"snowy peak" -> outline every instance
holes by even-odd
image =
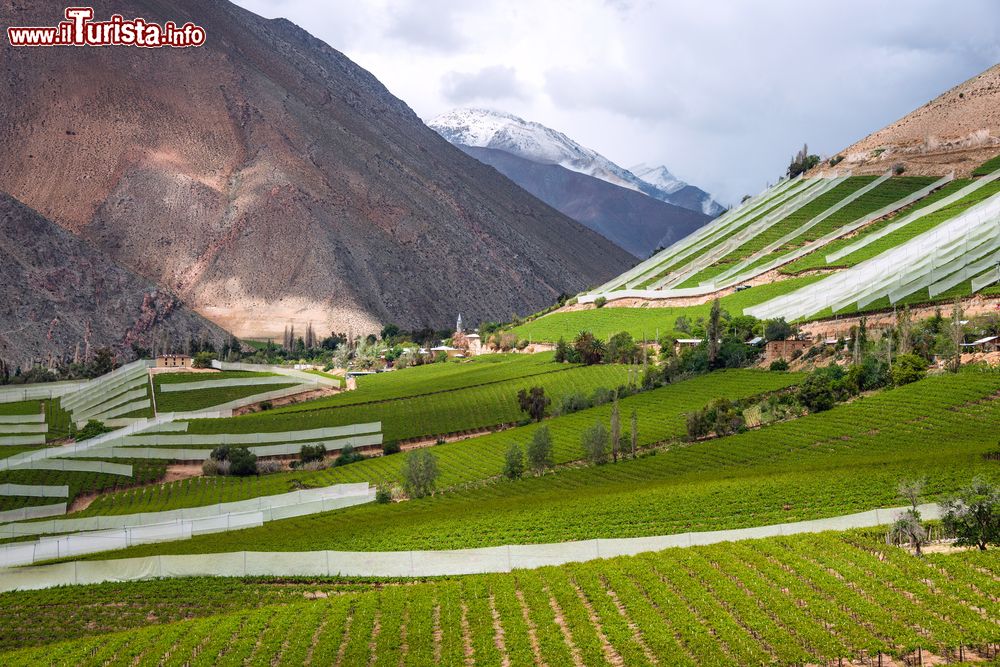
[[[644,181],[651,184],[669,194],[676,192],[684,188],[687,184],[674,176],[665,166],[650,166],[645,163],[641,163],[631,167],[629,171]]]
[[[463,108],[450,111],[431,119],[427,124],[451,143],[474,147],[501,150],[540,164],[553,164],[640,192],[656,199],[714,216],[724,210],[707,193],[674,177],[665,166],[637,165],[643,173],[625,169],[593,150],[583,146],[566,135],[539,123],[525,120],[512,114],[483,108]]]

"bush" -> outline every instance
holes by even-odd
[[[228,455],[229,473],[234,476],[248,476],[257,474],[257,456],[245,447],[237,447],[230,450]]]
[[[365,457],[360,453],[355,451],[354,447],[348,444],[344,446],[337,458],[335,460],[333,465],[336,467],[347,465],[363,460]]]
[[[192,361],[192,368],[206,369],[212,367],[212,362],[216,356],[211,352],[198,352],[194,357]]]
[[[88,420],[84,427],[77,432],[76,439],[78,442],[93,438],[103,434],[111,432],[113,429],[105,425],[102,421],[96,420]]]
[[[522,339],[517,343],[516,348],[520,351],[522,351],[528,347],[529,343],[530,342],[526,339]]]
[[[573,392],[563,396],[557,410],[558,415],[567,415],[585,409],[592,407],[591,400],[579,392]]]
[[[893,385],[900,386],[914,382],[924,378],[929,364],[924,358],[914,354],[905,354],[900,356],[895,359],[891,373]]]
[[[284,467],[280,460],[269,459],[271,460],[259,461],[257,464],[257,474],[271,474],[280,472],[284,470]]]
[[[392,500],[392,491],[385,485],[377,487],[375,500],[379,504],[389,504]]]
[[[833,407],[836,401],[831,380],[828,375],[814,372],[803,382],[798,392],[797,397],[800,403],[812,412],[819,412],[827,410]]]
[[[782,359],[777,359],[770,364],[769,369],[771,371],[787,371],[789,368],[789,364],[786,360]]]
[[[208,476],[214,476],[219,475],[219,461],[209,458],[203,462],[202,467],[203,475]]]
[[[601,296],[602,297],[598,297],[594,300],[594,304],[596,308],[602,308],[607,303],[607,299],[605,297]]]
[[[585,431],[582,435],[581,442],[584,455],[591,463],[598,465],[602,465],[608,462],[608,446],[609,434],[607,428],[598,420],[594,425]]]
[[[303,444],[300,450],[300,463],[305,464],[316,461],[324,461],[326,454],[326,447],[322,444],[311,445]]]
[[[554,465],[552,457],[552,440],[547,425],[539,428],[534,432],[533,437],[527,448],[527,454],[528,466],[532,472],[539,474],[550,468]]]
[[[898,163],[893,166],[893,174],[897,176],[901,176],[906,170],[906,166],[902,163]]]
[[[220,476],[226,476],[230,475],[231,471],[231,465],[228,460],[216,461],[216,474]]]
[[[524,469],[524,456],[521,447],[516,443],[511,445],[506,455],[503,473],[504,477],[511,480],[519,479],[523,475]]]
[[[383,455],[389,455],[398,453],[401,451],[401,447],[400,443],[396,440],[389,440],[391,441],[384,442],[382,447],[383,451]]]
[[[273,404],[270,400],[265,400],[260,403],[259,408],[261,411],[265,411],[273,409]]]
[[[784,318],[767,320],[764,325],[764,338],[768,341],[785,340],[793,334],[793,329],[791,325],[786,322]]]
[[[437,459],[432,452],[426,449],[421,449],[410,452],[407,456],[403,467],[404,487],[408,495],[413,498],[421,498],[433,493],[439,473]]]

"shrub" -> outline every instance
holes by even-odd
[[[78,442],[96,437],[103,434],[111,432],[113,429],[105,425],[102,421],[96,420],[88,420],[84,427],[77,432],[76,439]]]
[[[792,326],[786,322],[784,318],[767,320],[764,325],[764,336],[767,341],[784,340],[790,337],[793,332]]]
[[[898,163],[893,166],[893,171],[894,175],[899,176],[906,172],[906,166],[902,163]]]
[[[570,348],[563,337],[560,337],[555,348],[554,361],[558,363],[563,363],[570,360]]]
[[[504,477],[513,480],[521,478],[524,471],[524,456],[521,447],[516,443],[511,445],[506,454],[503,472]]]
[[[228,462],[230,466],[229,473],[234,476],[248,476],[257,474],[257,456],[245,447],[238,447],[230,449],[228,457]]]
[[[601,465],[607,463],[608,459],[608,446],[609,434],[607,429],[600,421],[596,421],[594,425],[585,431],[582,435],[581,442],[584,454],[588,460],[597,465]]]
[[[231,464],[228,460],[216,461],[216,474],[220,476],[226,476],[230,475],[231,471]]]
[[[552,440],[547,426],[543,426],[535,430],[532,440],[527,447],[527,454],[528,466],[532,472],[539,474],[543,472],[548,468],[553,467],[552,450]]]
[[[271,459],[269,460],[259,461],[257,464],[257,474],[271,474],[280,472],[284,470],[283,464],[278,460]]]
[[[789,368],[789,364],[786,360],[782,359],[778,359],[770,363],[769,370],[772,371],[787,371]]]
[[[585,396],[579,392],[573,392],[563,396],[557,409],[558,415],[567,415],[587,408],[592,407],[592,402]]]
[[[832,168],[837,165],[844,160],[843,156],[838,154],[829,159],[829,163]]]
[[[797,398],[802,405],[813,412],[820,412],[832,408],[836,401],[831,379],[825,374],[814,372],[804,381],[798,391]]]
[[[917,381],[925,377],[928,366],[928,362],[924,358],[914,354],[904,354],[895,359],[891,373],[893,385],[900,386]]]
[[[344,446],[337,458],[335,460],[333,465],[336,467],[347,465],[363,460],[365,457],[360,453],[355,451],[354,447],[348,444]]]
[[[614,396],[614,392],[606,387],[596,387],[592,395],[590,401],[593,406],[599,406],[611,402]]]
[[[326,459],[318,461],[311,461],[311,462],[299,465],[298,468],[300,470],[313,472],[317,471],[324,470],[328,467]]]
[[[259,405],[259,410],[264,411],[271,410],[273,407],[273,403],[268,400],[264,400]]]
[[[538,422],[544,420],[546,409],[551,403],[551,399],[545,395],[544,388],[540,386],[536,386],[528,390],[522,389],[518,391],[517,400],[521,411],[525,412],[533,419]]]
[[[219,475],[219,463],[216,459],[209,458],[203,462],[202,467],[203,475],[208,476],[214,476]]]
[[[976,477],[970,486],[962,490],[957,496],[947,499],[940,504],[942,512],[942,522],[947,532],[956,538],[955,544],[961,546],[973,546],[984,552],[989,544],[1000,544],[1000,488],[981,477]]]
[[[315,445],[303,444],[300,450],[300,463],[305,464],[316,461],[323,461],[326,455],[326,447],[322,444],[317,444]]]
[[[192,368],[206,369],[212,367],[212,362],[215,357],[214,353],[210,352],[198,352],[194,357],[192,361]]]
[[[610,338],[608,346],[607,360],[614,363],[620,363],[625,364],[638,362],[640,355],[640,349],[629,332],[619,332]]]
[[[421,498],[433,493],[439,473],[436,457],[428,449],[420,449],[410,452],[407,456],[403,467],[404,487],[408,495],[413,498]]]
[[[382,486],[377,487],[375,499],[378,504],[389,504],[392,500],[392,493],[390,489],[386,486],[382,485]]]
[[[213,449],[210,455],[210,458],[219,461],[223,461],[228,460],[230,451],[229,445],[221,445]]]
[[[529,343],[530,342],[526,339],[522,339],[517,343],[516,348],[520,351],[522,351],[528,347]]]
[[[383,449],[383,455],[389,455],[398,453],[401,451],[401,447],[400,443],[396,440],[389,440],[391,441],[384,442],[382,447]]]
[[[595,307],[598,308],[602,308],[607,303],[607,299],[605,297],[601,296],[602,297],[597,297],[594,302]]]

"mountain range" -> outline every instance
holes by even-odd
[[[636,166],[643,174],[623,168],[597,152],[580,144],[563,133],[536,122],[527,121],[515,115],[489,109],[475,108],[461,108],[444,113],[428,121],[428,125],[454,144],[501,150],[540,164],[553,164],[627,188],[643,193],[655,199],[700,212],[708,216],[716,216],[726,210],[707,193],[674,177],[666,167],[641,165]]]
[[[312,323],[319,332],[368,333],[390,320],[405,327],[448,326],[460,311],[472,322],[530,312],[550,304],[561,292],[574,293],[620,272],[635,260],[629,253],[530,195],[508,179],[445,141],[370,74],[341,53],[284,19],[266,20],[227,1],[194,3],[177,0],[95,0],[96,20],[116,14],[159,22],[194,23],[206,28],[206,45],[188,49],[88,48],[2,49],[0,120],[0,189],[71,234],[62,244],[80,243],[204,317],[242,337],[278,337],[286,325]],[[62,18],[62,9],[45,3],[2,2],[0,23],[17,26],[54,25]],[[0,312],[0,330],[14,329],[33,304]],[[11,226],[9,243],[31,242],[24,226]],[[130,286],[100,288],[110,300]],[[102,339],[125,340],[110,327]],[[115,325],[124,331],[131,317],[124,314]],[[34,318],[48,317],[40,307]]]

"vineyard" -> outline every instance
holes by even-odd
[[[464,548],[516,543],[543,543],[595,538],[628,537],[735,528],[833,516],[898,502],[896,486],[900,478],[926,477],[928,499],[955,491],[977,474],[1000,480],[995,464],[982,457],[997,444],[983,441],[983,428],[1000,428],[1000,408],[994,397],[1000,389],[1000,374],[967,373],[933,378],[824,412],[739,435],[693,444],[673,442],[653,455],[612,465],[561,470],[557,474],[482,486],[468,483],[500,473],[504,453],[513,439],[509,433],[488,436],[494,447],[477,446],[477,439],[437,447],[444,485],[454,490],[428,499],[384,506],[361,506],[333,515],[294,519],[247,531],[210,536],[154,547],[136,547],[114,556],[234,551],[247,542],[276,551],[321,549],[378,550]],[[194,492],[204,504],[252,491],[243,483],[233,488],[200,485],[192,479],[153,493],[134,491],[103,498],[102,513],[157,511]],[[323,484],[374,480],[398,475],[398,460],[390,456],[316,474]],[[557,462],[580,458],[578,430],[593,423],[594,415],[577,414],[550,421]],[[644,425],[655,420],[651,411],[639,411],[640,443],[669,438],[670,428],[653,432]],[[580,418],[576,428],[556,429],[560,419]],[[696,388],[677,385],[675,398]],[[673,434],[678,432],[682,412],[677,413]]]
[[[654,554],[508,574],[419,581],[404,586],[325,581],[273,586],[265,582],[193,582],[185,587],[167,582],[57,590],[3,597],[4,628],[22,626],[30,617],[33,628],[25,636],[0,629],[4,646],[22,646],[63,637],[80,639],[7,653],[0,657],[8,665],[63,664],[385,664],[655,664],[688,665],[800,664],[882,657],[922,659],[993,657],[998,639],[996,597],[990,594],[1000,573],[995,555],[970,553],[931,556],[921,561],[859,533],[837,536],[786,537],[734,544],[669,550]]]

